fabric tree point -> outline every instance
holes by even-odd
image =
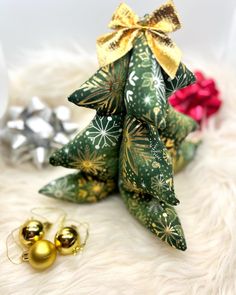
[[[165,65],[163,59],[158,60],[144,30],[139,30],[133,41],[132,48],[113,62],[102,67],[87,81],[69,97],[69,101],[79,106],[95,109],[97,113],[91,123],[70,142],[51,156],[50,163],[55,166],[77,169],[77,173],[65,176],[51,182],[40,190],[43,195],[80,203],[98,201],[115,192],[119,192],[129,211],[133,215],[148,229],[164,242],[177,249],[183,250],[187,248],[183,230],[178,216],[173,206],[179,205],[179,201],[175,194],[173,173],[181,170],[193,159],[198,143],[185,138],[197,128],[197,123],[190,118],[174,110],[168,103],[169,96],[177,90],[187,86],[195,82],[195,78],[191,71],[183,64],[179,63],[173,79],[164,69],[173,62],[172,51],[167,49]],[[167,8],[173,8],[173,2],[169,1],[151,15],[140,22],[145,29],[151,24],[154,29],[165,35],[167,31],[163,25],[165,22],[170,25],[175,18],[168,17],[168,13],[173,14],[173,10]],[[114,24],[115,19],[119,19],[125,27],[125,17],[132,12],[126,5],[121,9],[120,7],[111,20]],[[116,29],[121,30],[117,23]],[[116,14],[123,13],[122,17]],[[128,8],[129,13],[124,13]]]

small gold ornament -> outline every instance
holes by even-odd
[[[30,219],[32,220],[28,220],[20,227],[19,234],[19,239],[23,246],[29,247],[39,240],[43,239],[43,238],[45,235],[46,230],[48,230],[51,225],[51,224],[47,222],[43,223],[35,219]]]
[[[57,250],[62,255],[67,255],[71,254],[76,255],[80,251],[82,251],[87,241],[89,234],[88,228],[89,228],[87,223],[77,223],[77,221],[70,221],[77,224],[77,226],[73,225],[66,225],[65,223],[67,214],[62,210],[60,208],[61,215],[59,229],[55,236],[53,243],[45,239],[45,234],[53,224],[47,221],[42,222],[32,217],[32,218],[28,220],[21,226],[12,231],[8,236],[6,241],[7,255],[8,259],[13,263],[17,265],[27,261],[34,269],[41,271],[45,270],[54,264],[57,254]],[[9,255],[9,239],[12,238],[15,243],[23,252],[20,256],[18,262]],[[43,216],[36,213],[40,208],[35,208],[30,211],[43,218]],[[19,242],[15,239],[14,234],[17,230],[18,234]],[[41,208],[42,209],[52,211],[57,211],[53,208]],[[82,235],[79,234],[79,227],[84,228]],[[81,237],[82,236],[82,243],[81,241]]]
[[[28,252],[24,252],[22,257],[24,261],[28,261],[31,266],[35,269],[41,271],[45,270],[51,266],[53,265],[57,256],[57,251],[55,245],[51,242],[47,240],[40,240],[36,242],[29,248]]]
[[[63,255],[76,254],[80,249],[80,236],[78,232],[76,227],[72,225],[73,226],[68,226],[64,227],[60,230],[59,230],[55,236],[54,241],[56,247],[59,253]]]

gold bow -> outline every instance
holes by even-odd
[[[100,66],[105,66],[119,59],[132,49],[134,40],[144,31],[147,42],[157,60],[166,73],[172,78],[174,78],[181,59],[181,53],[179,49],[175,44],[168,36],[168,34],[180,28],[181,26],[175,7],[172,1],[168,0],[166,4],[163,5],[142,21],[138,17],[126,4],[122,3],[117,9],[113,15],[111,22],[109,23],[109,27],[115,31],[99,37],[97,40],[97,53]]]

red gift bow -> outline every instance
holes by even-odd
[[[187,87],[177,91],[169,98],[169,103],[178,111],[191,117],[196,121],[202,126],[206,122],[207,118],[211,116],[218,111],[221,106],[222,102],[219,97],[220,93],[216,86],[214,79],[210,78],[206,79],[202,72],[199,71],[195,72],[196,79],[195,83]]]

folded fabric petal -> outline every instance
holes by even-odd
[[[165,128],[165,121],[167,105],[166,93],[165,88],[165,84],[160,65],[159,65],[150,49],[144,36],[136,39],[130,60],[128,76],[125,88],[125,93],[124,100],[126,108],[128,114],[133,116],[139,120],[152,124],[161,129]]]
[[[129,64],[130,57],[129,53],[123,57],[115,62],[99,69],[96,73],[77,90],[69,96],[68,100],[74,103],[79,106],[95,109],[99,115],[106,115],[117,114],[125,111],[125,107],[123,101],[123,94],[126,81]]]
[[[63,166],[63,167],[76,169],[85,173],[91,176],[95,176],[102,180],[116,177],[118,170],[118,157],[123,128],[123,118],[121,115],[103,116],[96,115],[88,127],[76,136],[75,138],[62,148],[53,153],[50,158],[50,163],[55,166]]]
[[[40,189],[39,193],[43,194],[47,196],[56,198],[61,200],[65,200],[77,203],[91,203],[99,201],[105,198],[110,194],[116,191],[117,189],[116,181],[111,179],[104,181],[99,180],[95,177],[90,176],[85,173],[79,172],[81,173],[76,173],[67,175],[59,178],[51,182]]]
[[[120,189],[121,195],[130,213],[136,217],[140,223],[141,223],[161,240],[169,245],[174,248],[184,251],[188,248],[187,247],[182,227],[180,221],[176,212],[174,208],[152,197],[152,196],[137,192],[129,192],[122,188],[121,184]]]
[[[172,161],[164,144],[160,139],[159,135],[155,128],[149,128],[140,121],[131,116],[126,116],[124,124],[124,130],[123,139],[121,146],[120,155],[121,153],[119,174],[120,180],[125,188],[130,191],[136,190],[137,188],[143,192],[151,195],[172,205],[176,205],[180,202],[176,198],[174,192]]]

